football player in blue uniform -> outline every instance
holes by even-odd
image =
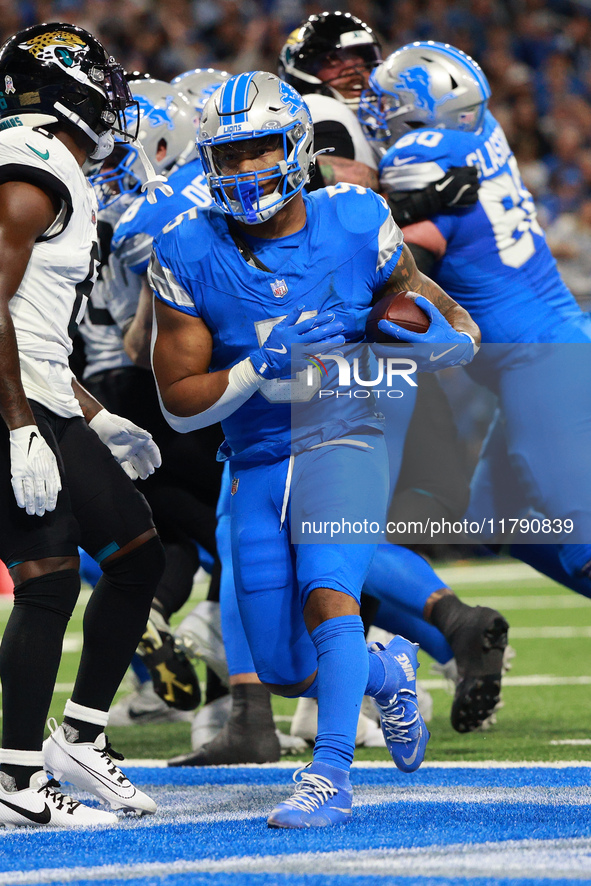
[[[381,544],[371,567],[360,607],[366,628],[372,623],[412,638],[442,665],[455,658],[458,678],[451,714],[452,727],[463,732],[485,728],[500,699],[500,687],[508,625],[501,614],[489,608],[463,606],[461,618],[443,625],[454,648],[425,618],[437,623],[451,601],[439,602],[442,596],[454,596],[423,558],[392,544]],[[386,149],[379,140],[366,138],[354,113],[372,72],[382,57],[374,31],[350,13],[328,12],[310,16],[289,36],[279,55],[278,75],[304,95],[313,119],[315,149],[335,149],[319,158],[322,176],[314,175],[306,189],[310,191],[325,184],[341,180],[378,189],[377,178],[369,176]],[[450,407],[434,374],[420,374],[415,398],[406,396],[403,403],[385,400],[380,407],[386,421],[390,473],[394,487],[400,467],[400,479],[388,513],[390,521],[456,520],[463,516],[469,496],[469,485],[463,466]],[[418,191],[396,194],[389,204],[395,221],[401,226],[427,218],[434,213],[472,205],[477,201],[478,177],[476,168],[465,165],[447,169],[440,178]],[[422,428],[421,458],[412,439],[417,424]],[[430,441],[431,449],[425,453],[426,439]],[[411,619],[412,634],[406,633]]]
[[[305,695],[319,697],[319,731],[312,764],[300,773],[294,795],[273,810],[268,822],[271,827],[311,827],[349,821],[352,795],[348,774],[353,754],[359,707],[364,692],[373,696],[381,709],[383,733],[397,767],[412,772],[423,760],[428,734],[416,703],[416,647],[398,636],[386,648],[367,649],[357,601],[375,549],[375,544],[291,544],[290,489],[323,489],[323,505],[341,513],[366,512],[368,499],[384,516],[389,489],[380,419],[353,404],[344,421],[336,419],[331,410],[314,410],[313,423],[291,434],[290,377],[306,365],[304,358],[291,367],[291,345],[330,347],[361,340],[372,298],[411,288],[421,293],[421,302],[433,319],[422,340],[439,344],[437,367],[472,360],[479,332],[469,315],[417,269],[383,200],[373,192],[342,185],[302,195],[313,157],[312,125],[308,109],[298,92],[269,73],[254,72],[231,78],[207,101],[200,124],[199,147],[216,207],[179,216],[155,241],[150,276],[156,295],[153,365],[165,414],[172,426],[185,431],[221,420],[226,438],[222,451],[232,461],[232,544],[239,605],[257,673],[272,691],[291,697]],[[385,331],[405,337],[408,333],[382,320]],[[358,484],[351,488],[343,477],[355,477]]]
[[[406,228],[405,236],[422,265],[475,316],[482,329],[484,341],[494,343],[553,343],[555,348],[511,350],[519,359],[488,361],[488,380],[499,395],[500,409],[485,446],[475,477],[470,512],[474,517],[518,516],[530,507],[548,518],[572,519],[576,533],[558,535],[558,546],[514,545],[513,552],[556,579],[584,594],[590,595],[591,526],[588,422],[579,420],[590,413],[589,388],[581,371],[586,351],[564,346],[591,342],[591,318],[582,312],[560,277],[536,217],[533,200],[523,184],[514,156],[498,123],[486,108],[491,89],[478,65],[458,49],[431,42],[409,44],[391,55],[370,77],[371,94],[362,101],[361,116],[370,133],[393,144],[380,163],[381,185],[391,198],[420,190],[460,163],[477,167],[481,183],[475,207],[456,212],[436,213],[428,220]],[[545,397],[543,381],[568,377],[568,397]],[[548,444],[545,453],[539,444],[542,439]]]

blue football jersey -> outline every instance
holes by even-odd
[[[385,192],[418,190],[443,178],[451,166],[476,166],[479,171],[480,186],[478,201],[474,206],[438,214],[430,218],[447,242],[446,251],[433,268],[431,276],[470,313],[481,329],[483,342],[582,342],[591,340],[591,319],[582,312],[561,278],[537,219],[533,198],[523,184],[515,158],[497,121],[488,111],[482,129],[475,133],[436,129],[419,129],[402,137],[386,154],[380,163],[380,182]]]
[[[154,236],[159,233],[168,222],[192,207],[205,208],[213,203],[200,160],[197,158],[181,167],[169,177],[168,182],[174,192],[169,198],[159,193],[156,204],[149,204],[145,196],[136,199],[123,214],[113,234],[112,249],[125,266],[138,275],[144,274],[147,270]]]
[[[269,241],[267,249],[256,254],[271,270],[271,274],[247,263],[232,238],[225,215],[216,207],[201,211],[194,208],[169,224],[155,240],[149,276],[158,299],[180,311],[203,319],[213,338],[212,372],[231,367],[264,344],[274,325],[300,304],[304,318],[329,309],[344,323],[346,342],[362,341],[373,294],[383,286],[398,262],[402,248],[402,235],[382,198],[364,188],[341,184],[304,196],[307,218],[305,229],[289,238]],[[362,427],[381,428],[382,419],[372,411],[369,423],[367,402],[351,401],[346,410],[330,409],[324,401],[309,405],[317,411],[302,429],[291,432],[291,404],[295,401],[311,401],[315,391],[307,385],[305,370],[292,379],[269,379],[248,401],[222,423],[226,438],[225,453],[247,460],[272,461],[319,442],[335,439]]]

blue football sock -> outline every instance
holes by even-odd
[[[374,619],[374,624],[378,627],[388,631],[393,634],[398,634],[417,644],[438,662],[443,664],[453,658],[453,652],[444,636],[438,628],[426,622],[421,618],[411,615],[400,607],[396,607],[389,603],[381,603],[378,611]],[[370,661],[374,658],[370,655]]]
[[[584,560],[581,549],[588,547],[583,545],[533,544],[525,544],[521,545],[510,545],[510,555],[530,565],[535,569],[576,592],[591,599],[591,577],[581,575],[573,576],[565,569],[564,560],[568,558],[569,553],[573,558],[574,565],[579,560]],[[571,552],[564,549],[572,548],[579,549]]]
[[[445,582],[439,578],[425,559],[407,548],[390,544],[380,544],[373,560],[363,590],[381,601],[402,609],[422,620],[425,603],[434,592],[446,587]]]
[[[310,634],[318,655],[317,689],[318,693],[318,733],[314,750],[314,761],[327,763],[341,769],[349,770],[353,759],[357,726],[361,704],[368,680],[369,658],[365,640],[363,625],[360,616],[351,615],[331,618],[320,625]]]

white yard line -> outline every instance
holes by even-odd
[[[510,628],[509,634],[511,640],[518,639],[558,639],[591,638],[591,626],[540,626],[538,627],[520,627]]]
[[[530,595],[484,596],[460,595],[462,600],[472,605],[488,606],[502,611],[517,610],[539,610],[588,609],[591,613],[591,599],[572,592],[543,595]]]

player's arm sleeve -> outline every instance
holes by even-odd
[[[51,226],[38,238],[37,242],[44,242],[57,236],[67,227],[73,210],[71,193],[66,184],[49,170],[41,169],[37,167],[19,163],[5,163],[0,165],[0,183],[21,181],[38,187],[43,191],[55,197],[60,205],[60,210]]]
[[[355,159],[355,150],[353,140],[348,130],[344,124],[336,120],[325,120],[314,124],[314,147],[316,151],[328,148],[333,148],[336,155],[352,160]]]

